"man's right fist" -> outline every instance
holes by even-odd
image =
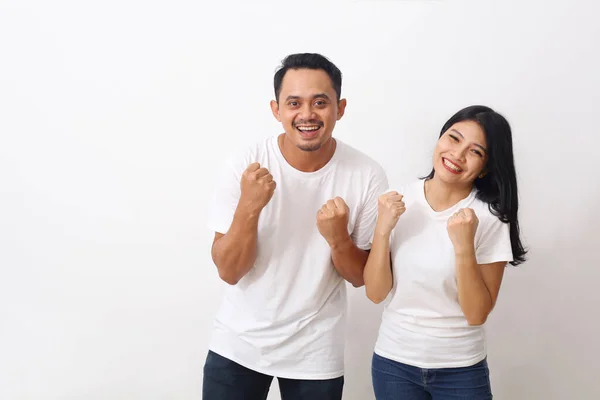
[[[391,191],[380,196],[378,200],[378,215],[376,227],[376,232],[382,235],[389,235],[396,225],[400,216],[406,211],[405,204],[402,200],[404,197],[397,192]]]
[[[249,208],[251,211],[260,212],[272,198],[276,185],[273,177],[266,168],[261,168],[259,163],[251,163],[242,175],[240,184],[241,188],[240,204],[241,202],[245,208]]]

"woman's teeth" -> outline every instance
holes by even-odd
[[[446,159],[443,159],[444,164],[448,167],[454,171],[459,172],[460,172],[463,170],[457,166],[453,163]]]

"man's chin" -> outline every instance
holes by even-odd
[[[298,144],[297,147],[299,149],[306,152],[313,152],[319,150],[322,146],[322,144],[320,143],[317,143],[313,144]]]

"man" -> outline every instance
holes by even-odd
[[[326,58],[318,54],[293,54],[286,58],[274,78],[275,100],[270,103],[273,114],[282,124],[285,132],[255,145],[232,159],[222,173],[209,219],[209,228],[215,231],[212,256],[220,277],[230,285],[215,321],[213,336],[204,369],[203,400],[265,400],[274,376],[278,378],[282,399],[340,400],[343,388],[346,299],[345,279],[356,287],[363,286],[363,272],[377,215],[377,197],[388,187],[387,178],[381,166],[364,154],[332,137],[335,124],[344,114],[346,100],[340,98],[342,77],[340,70]]]

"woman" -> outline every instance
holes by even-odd
[[[457,112],[443,127],[433,155],[433,168],[428,177],[379,196],[378,217],[371,251],[363,274],[367,295],[375,304],[387,299],[373,357],[372,372],[374,390],[377,399],[431,399],[435,400],[456,399],[484,400],[492,398],[486,355],[486,346],[483,325],[496,302],[506,264],[517,265],[525,261],[525,252],[519,236],[517,183],[513,157],[511,128],[505,118],[488,107],[472,106]]]

